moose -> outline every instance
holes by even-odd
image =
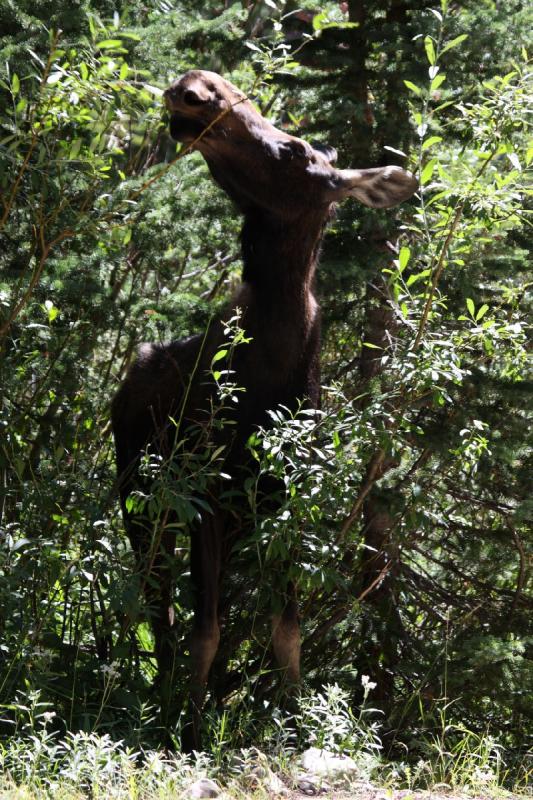
[[[280,130],[263,117],[243,92],[216,73],[193,69],[171,84],[164,94],[172,138],[201,153],[215,182],[226,192],[244,218],[241,236],[243,269],[241,283],[230,302],[224,320],[240,309],[240,323],[250,341],[234,351],[231,364],[236,384],[242,388],[232,425],[212,434],[224,444],[224,470],[238,486],[251,462],[246,443],[258,427],[269,428],[269,411],[281,405],[295,411],[301,402],[318,408],[320,387],[320,309],[314,294],[314,279],[323,233],[337,203],[352,196],[369,207],[388,208],[408,199],[417,189],[417,179],[397,165],[365,169],[336,169],[336,151],[328,146],[314,145]],[[176,543],[175,525],[159,523],[158,530],[127,499],[148,480],[139,467],[147,448],[165,458],[172,457],[172,446],[184,430],[203,429],[217,389],[211,369],[213,357],[224,344],[224,323],[217,319],[201,334],[164,345],[143,344],[112,404],[112,418],[122,508],[127,532],[141,572],[147,576],[143,586],[154,635],[159,681],[171,685],[175,654],[172,565]],[[185,750],[199,750],[201,714],[209,672],[219,645],[219,600],[221,576],[229,569],[232,546],[247,532],[239,526],[239,514],[230,513],[213,486],[208,490],[200,520],[190,523],[190,567],[194,598],[194,618],[189,647],[191,664],[190,717],[182,743]],[[275,660],[289,683],[298,683],[300,671],[300,638],[296,587],[289,585],[280,603],[281,612],[272,617],[272,646]],[[163,520],[172,521],[171,511]]]

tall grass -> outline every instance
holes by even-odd
[[[471,732],[462,726],[445,723],[440,732],[417,743],[416,750],[423,755],[416,763],[387,763],[383,760],[377,715],[366,703],[373,684],[363,675],[365,702],[356,713],[350,706],[347,693],[337,685],[324,686],[321,691],[301,695],[298,712],[292,718],[272,714],[269,730],[264,730],[260,744],[264,749],[234,747],[239,735],[226,715],[210,718],[212,750],[191,757],[132,746],[121,740],[115,741],[107,734],[72,732],[62,735],[54,729],[54,713],[43,706],[35,692],[18,705],[16,729],[12,737],[0,745],[0,798],[7,800],[75,800],[89,797],[95,800],[152,800],[189,795],[192,783],[204,779],[215,780],[231,798],[247,797],[253,789],[259,797],[286,787],[297,788],[301,776],[300,753],[309,746],[323,748],[334,754],[350,755],[357,766],[350,779],[343,776],[344,789],[350,790],[350,782],[384,786],[391,791],[403,788],[410,790],[444,788],[483,797],[498,795],[506,778],[505,755],[502,747],[491,737]],[[530,789],[530,768],[524,763],[516,789],[525,793]]]

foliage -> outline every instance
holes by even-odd
[[[321,743],[349,749],[354,707],[366,700],[360,674],[377,682],[375,703],[383,713],[384,746],[395,755],[407,746],[411,762],[438,763],[438,781],[464,782],[460,744],[469,738],[470,763],[490,764],[500,752],[487,735],[507,747],[508,776],[522,760],[531,702],[531,603],[527,593],[528,521],[531,515],[527,351],[528,294],[526,172],[533,154],[524,142],[531,76],[523,48],[528,15],[523,5],[463,4],[463,8],[387,2],[362,14],[363,4],[310,3],[306,13],[283,3],[205,5],[200,13],[190,2],[130,4],[123,11],[93,0],[72,15],[51,2],[3,7],[0,137],[0,330],[1,342],[0,475],[0,697],[3,733],[19,743],[24,727],[46,747],[116,750],[115,740],[126,737],[133,750],[159,741],[152,643],[131,551],[124,536],[115,493],[108,404],[139,343],[189,336],[222,311],[239,273],[238,219],[197,155],[175,152],[158,101],[167,80],[192,66],[221,70],[247,91],[278,126],[309,139],[329,135],[345,164],[406,160],[420,173],[418,202],[397,212],[399,221],[345,204],[326,237],[318,284],[324,310],[323,405],[319,414],[272,409],[272,426],[249,442],[259,470],[247,482],[251,530],[234,555],[235,570],[225,588],[225,635],[212,683],[211,740],[245,747],[271,735],[277,707],[277,676],[269,663],[265,618],[279,600],[285,579],[297,581],[303,617],[303,668],[313,701],[302,707],[303,727],[316,725]],[[218,454],[191,452],[185,440],[179,458],[162,467],[150,461],[152,516],[171,501],[182,529],[175,566],[177,615],[183,650],[177,685],[186,685],[186,639],[192,606],[187,563],[187,525],[202,509],[196,491],[219,472]],[[326,682],[340,685],[337,711],[349,728],[341,742],[327,725],[333,699],[320,688]],[[211,366],[221,386],[221,410],[235,393],[226,352]],[[444,743],[442,709],[451,702],[464,730]],[[274,512],[261,488],[271,476],[281,481],[283,498]],[[228,324],[229,347],[246,345],[236,319]],[[120,769],[129,769],[133,751],[120,750]],[[22,744],[24,770],[39,770]],[[55,716],[43,723],[36,702]],[[440,749],[428,758],[427,742]]]

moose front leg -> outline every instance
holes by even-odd
[[[285,714],[285,726],[286,732],[296,739],[298,738],[300,666],[300,657],[301,641],[298,610],[295,585],[291,582],[287,587],[285,598],[285,605],[281,613],[272,617],[272,645],[275,659],[281,670],[281,706]]]
[[[287,588],[286,602],[281,614],[272,616],[272,644],[275,658],[278,665],[284,672],[284,679],[286,683],[294,687],[300,682],[300,658],[301,642],[297,600],[295,586],[290,582]]]
[[[209,673],[217,651],[220,639],[220,629],[218,617],[219,589],[221,566],[221,551],[223,519],[219,509],[215,509],[213,515],[203,520],[198,529],[191,531],[191,577],[195,594],[194,622],[190,640],[191,678],[189,705],[189,718],[182,734],[182,748],[185,753],[201,750],[201,720]]]

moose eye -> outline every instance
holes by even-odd
[[[198,106],[204,104],[205,101],[200,98],[194,91],[189,89],[184,92],[183,96],[183,100],[187,105],[194,106]]]

